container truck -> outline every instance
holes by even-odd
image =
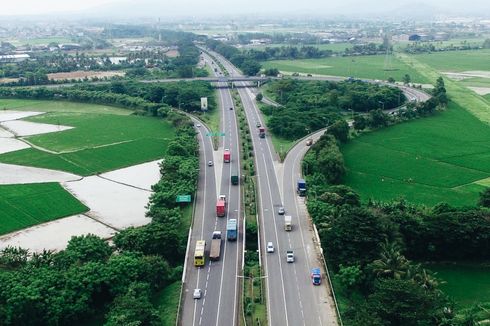
[[[285,223],[284,227],[285,231],[291,231],[292,229],[292,217],[290,216],[285,216]]]
[[[321,273],[320,268],[313,268],[311,271],[311,277],[313,285],[320,285],[322,280],[321,275]]]
[[[227,223],[227,240],[232,241],[236,240],[237,238],[237,220],[235,219],[229,219]]]
[[[231,159],[231,155],[230,151],[226,149],[224,152],[224,163],[230,163]]]
[[[297,183],[297,193],[302,197],[306,195],[307,188],[306,187],[306,183],[304,179],[299,179]]]
[[[214,231],[212,237],[210,253],[210,260],[215,261],[219,260],[220,256],[221,246],[221,231]]]
[[[226,205],[224,201],[222,200],[218,200],[217,202],[216,209],[216,213],[218,217],[224,217],[226,213],[225,205],[226,207]]]
[[[265,128],[263,127],[259,127],[259,137],[261,138],[265,138]]]
[[[234,185],[238,185],[239,183],[239,175],[237,169],[234,169],[231,175],[231,184]]]

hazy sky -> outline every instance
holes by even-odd
[[[166,16],[187,14],[191,15],[210,14],[222,14],[288,12],[293,13],[298,12],[305,13],[309,12],[317,14],[336,12],[346,14],[350,13],[357,14],[365,12],[373,13],[378,11],[384,12],[406,6],[417,6],[417,3],[454,13],[467,12],[490,14],[490,0],[382,0],[249,0],[245,1],[227,0],[16,0],[0,0],[0,15],[25,15],[46,14],[60,12],[80,12],[99,15],[112,13],[116,15],[123,15],[127,16],[136,15]]]

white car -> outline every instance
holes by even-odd
[[[274,247],[272,243],[273,242],[268,242],[267,245],[267,253],[273,253],[274,251]]]
[[[208,161],[208,166],[211,166],[209,167],[213,166],[213,161]]]
[[[278,210],[278,214],[280,215],[284,215],[285,214],[285,210],[284,207],[279,207]]]
[[[288,263],[293,263],[294,261],[294,255],[293,251],[287,251],[286,254],[286,258]]]
[[[193,296],[194,299],[200,299],[202,295],[202,293],[201,289],[194,289]]]
[[[197,123],[196,126],[197,127],[199,128],[200,126],[201,128],[201,124]]]

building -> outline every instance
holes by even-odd
[[[15,63],[24,61],[29,59],[31,57],[27,54],[14,54],[10,55],[0,55],[0,63]]]

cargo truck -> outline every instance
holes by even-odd
[[[321,273],[320,268],[313,268],[311,271],[311,277],[313,285],[320,285],[322,280],[321,275]]]
[[[221,246],[221,231],[214,231],[212,237],[210,253],[210,260],[215,261],[219,260],[220,256]]]
[[[224,201],[222,200],[218,200],[216,206],[216,213],[218,217],[224,217],[226,213],[226,209],[225,207],[226,205]]]
[[[292,217],[290,216],[285,216],[285,223],[284,227],[285,231],[291,231],[292,229]]]
[[[235,219],[229,219],[227,223],[227,240],[232,241],[236,240],[237,238],[237,220]]]
[[[225,149],[224,154],[224,163],[230,163],[231,159],[231,154],[229,150],[227,149]]]
[[[297,186],[297,194],[298,192],[299,196],[303,196],[302,197],[306,195],[307,188],[306,187],[306,183],[304,179],[298,179]]]
[[[264,127],[260,127],[259,130],[259,137],[261,138],[265,138],[265,129]]]
[[[231,175],[231,184],[234,185],[238,185],[239,183],[239,175],[237,169],[234,169]]]

